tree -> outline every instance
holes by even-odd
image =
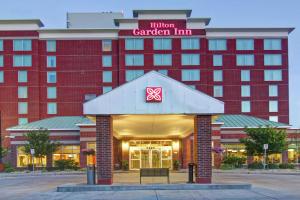
[[[285,130],[276,129],[271,127],[260,127],[258,128],[246,128],[245,132],[246,132],[247,136],[246,138],[240,139],[240,142],[244,144],[246,148],[247,154],[247,155],[252,156],[256,156],[254,155],[260,156],[264,154],[263,144],[268,144],[267,154],[271,154],[280,153],[287,149],[286,134]]]
[[[33,149],[36,151],[35,152],[34,156],[41,161],[40,163],[42,163],[42,157],[43,158],[52,154],[58,149],[59,145],[59,143],[51,141],[49,137],[49,131],[45,129],[38,129],[40,130],[31,131],[24,135],[26,136],[28,144],[27,142],[24,147],[24,151],[27,155],[31,155],[31,150],[29,149]]]

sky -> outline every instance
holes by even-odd
[[[126,17],[132,17],[132,9],[192,9],[192,17],[211,17],[211,21],[209,27],[293,27],[297,28],[289,35],[289,78],[290,84],[289,88],[290,98],[290,124],[296,127],[300,127],[300,55],[300,39],[300,0],[0,0],[0,19],[12,19],[37,18],[42,20],[46,28],[66,28],[66,12],[91,12],[114,11],[123,11]]]

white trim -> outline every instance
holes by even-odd
[[[221,129],[238,129],[253,128],[260,128],[258,126],[256,127],[221,127]],[[287,129],[291,127],[292,126],[270,126],[270,127],[274,128],[278,128],[285,129],[283,128]],[[262,126],[262,128],[266,128],[268,126]]]
[[[225,142],[232,143],[240,143],[239,140],[240,139],[221,139],[221,143]]]
[[[96,141],[96,137],[80,137],[80,142],[87,142],[94,141],[92,142]]]
[[[212,140],[222,139],[221,138],[221,136],[212,136]]]
[[[80,128],[80,132],[96,132],[96,127],[92,127],[94,128]]]
[[[80,136],[80,132],[79,131],[77,132],[51,132],[50,131],[49,136]],[[10,136],[18,137],[23,136],[28,133],[24,132],[20,133],[15,132],[13,133],[11,133]]]
[[[6,131],[31,131],[42,130],[40,129],[44,127],[39,127],[41,128],[37,128],[31,129],[33,128],[29,129],[19,129],[21,128],[17,129],[11,128],[7,128]],[[79,128],[75,129],[45,129],[48,131],[79,131]]]
[[[80,127],[81,126],[96,126],[96,124],[75,124],[75,125]]]

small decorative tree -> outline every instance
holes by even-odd
[[[244,144],[246,148],[247,155],[252,156],[262,156],[264,153],[263,145],[268,143],[267,155],[271,154],[280,153],[281,153],[287,149],[286,134],[285,130],[272,128],[273,127],[261,127],[257,128],[246,128],[245,133],[246,131],[247,137],[245,138],[240,139],[240,142]]]
[[[58,149],[60,143],[51,141],[49,137],[49,131],[41,128],[41,129],[33,131],[28,132],[25,136],[27,140],[27,145],[26,143],[24,147],[24,151],[27,155],[31,155],[31,153],[30,149],[34,149],[36,151],[35,152],[34,156],[38,159],[40,159],[40,163],[43,163],[42,160],[45,156],[48,156],[52,154]]]

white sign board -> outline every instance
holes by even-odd
[[[268,144],[264,144],[263,147],[265,150],[268,149]]]
[[[35,153],[35,149],[30,149],[31,156],[32,155],[36,154]]]

